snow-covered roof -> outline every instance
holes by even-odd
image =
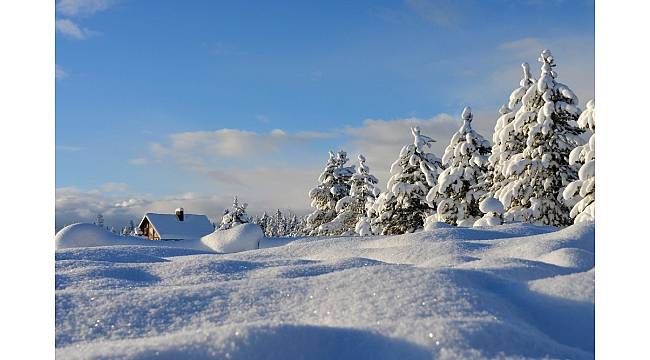
[[[138,227],[140,227],[147,218],[162,240],[169,239],[197,239],[213,232],[214,230],[213,226],[206,215],[184,214],[184,220],[180,222],[175,214],[146,213]]]

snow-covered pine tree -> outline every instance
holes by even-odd
[[[365,217],[366,211],[366,205],[368,202],[373,203],[375,198],[380,192],[376,187],[378,180],[374,175],[370,174],[369,168],[363,155],[358,155],[359,164],[355,172],[349,180],[350,188],[349,194],[338,201],[335,207],[337,215],[333,220],[319,227],[319,233],[322,235],[351,235],[355,234],[355,227],[360,218]]]
[[[484,177],[487,171],[488,159],[490,152],[490,143],[472,129],[471,124],[473,117],[470,107],[465,107],[462,113],[463,124],[460,128],[452,137],[442,159],[442,163],[445,169],[439,176],[436,188],[438,193],[437,216],[438,220],[454,225],[470,227],[483,215],[479,208],[479,200],[485,193]]]
[[[94,223],[95,225],[101,228],[104,228],[104,218],[102,213],[98,213],[95,218]]]
[[[135,225],[133,221],[134,220],[130,220],[128,224],[122,228],[121,235],[126,236],[130,236],[134,234],[135,232]]]
[[[287,226],[286,218],[278,208],[275,214],[271,220],[271,236],[277,237],[286,236]]]
[[[371,217],[371,229],[373,233],[386,235],[393,234],[400,234],[417,230],[423,227],[424,220],[435,211],[436,202],[427,201],[427,196],[436,184],[438,176],[442,169],[440,158],[426,151],[435,140],[427,136],[421,134],[419,127],[415,127],[410,129],[414,137],[414,143],[403,147],[398,158],[392,165],[390,170],[391,176],[387,184],[387,191],[380,194],[368,212],[368,216]]]
[[[258,225],[261,227],[263,232],[265,236],[270,237],[269,218],[269,217],[265,211],[259,219]]]
[[[234,226],[250,222],[250,218],[246,211],[247,203],[239,204],[237,195],[233,200],[233,204],[231,209],[225,209],[219,229],[222,230],[230,229]]]
[[[494,196],[495,192],[501,188],[505,179],[505,165],[510,158],[515,154],[523,152],[526,145],[526,137],[520,129],[515,127],[515,119],[518,114],[520,120],[524,118],[528,119],[531,113],[527,111],[518,111],[522,106],[522,99],[535,82],[531,75],[528,63],[524,62],[521,66],[523,71],[523,77],[519,84],[520,86],[511,92],[507,106],[503,104],[499,110],[500,116],[497,120],[492,138],[493,143],[489,159],[488,170],[485,181],[485,185],[487,192],[486,198]]]
[[[318,179],[320,184],[309,192],[309,196],[311,199],[311,206],[316,209],[307,217],[307,224],[306,231],[310,236],[319,235],[319,227],[323,224],[330,222],[336,215],[335,207],[338,201],[349,194],[349,181],[354,172],[354,166],[345,166],[348,160],[346,151],[339,151],[335,153],[330,151],[328,163]]]
[[[578,179],[570,183],[565,189],[563,193],[563,197],[570,208],[571,206],[570,217],[574,219],[574,223],[585,221],[595,221],[595,104],[593,99],[586,104],[586,108],[579,117],[578,122],[580,128],[593,132],[587,143],[577,147],[570,152],[569,161],[570,165],[578,164],[582,164],[578,172]]]
[[[542,64],[541,75],[535,86],[529,88],[522,100],[523,104],[514,121],[515,130],[526,136],[526,148],[520,153],[514,155],[506,162],[504,186],[495,193],[506,209],[504,217],[507,221],[526,221],[558,226],[570,225],[571,221],[569,210],[563,201],[562,194],[564,187],[577,178],[577,171],[569,162],[569,154],[576,146],[585,143],[579,136],[583,131],[576,124],[580,111],[577,106],[578,100],[574,93],[565,85],[556,81],[557,73],[552,69],[556,66],[550,51],[544,49],[539,60]]]

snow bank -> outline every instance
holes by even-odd
[[[58,250],[56,254],[56,356],[65,359],[112,358],[120,359],[179,358],[283,359],[288,358],[330,359],[373,358],[427,359],[544,358],[594,359],[594,224],[582,223],[561,230],[524,224],[511,224],[485,228],[442,228],[395,236],[331,237],[294,239],[264,239],[259,250],[225,254],[206,254],[196,250],[154,246],[109,246]]]
[[[201,238],[201,242],[214,251],[221,253],[231,253],[257,249],[259,248],[260,243],[264,236],[261,228],[259,225],[248,223],[237,225],[229,229],[221,230],[217,230],[212,233]]]
[[[68,226],[59,231],[55,237],[55,249],[62,249],[124,245],[166,248],[175,248],[205,252],[227,253],[258,249],[263,237],[261,229],[257,224],[242,224],[227,230],[218,230],[199,239],[172,240],[156,241],[138,237],[128,236],[120,236],[112,233],[93,224],[85,223],[76,223]]]
[[[143,244],[146,240],[137,237],[127,236],[120,236],[112,233],[93,224],[87,223],[77,223],[65,227],[58,232],[55,236],[55,249],[60,249],[82,247],[109,246],[114,245],[134,245]]]

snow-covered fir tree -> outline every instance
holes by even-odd
[[[367,208],[365,204],[372,204],[380,191],[376,186],[378,180],[374,175],[370,174],[369,168],[363,155],[358,155],[359,164],[355,172],[350,178],[349,183],[350,187],[349,194],[338,201],[335,207],[337,215],[333,220],[319,227],[319,233],[322,235],[351,235],[355,234],[355,228],[361,217],[366,217]]]
[[[333,220],[336,216],[336,212],[335,208],[338,201],[349,194],[350,185],[349,184],[350,179],[354,173],[354,166],[345,166],[348,160],[347,153],[343,151],[339,151],[335,153],[330,151],[328,163],[318,179],[320,184],[309,192],[309,196],[311,199],[311,207],[316,208],[307,218],[307,223],[306,230],[309,235],[319,235],[319,228],[320,226]]]
[[[515,128],[515,119],[518,114],[520,120],[524,118],[528,119],[532,114],[532,112],[526,111],[518,111],[522,106],[522,99],[535,82],[531,75],[528,62],[521,65],[523,72],[523,76],[519,84],[520,86],[511,92],[507,106],[503,104],[499,110],[500,116],[497,120],[492,138],[493,143],[489,159],[488,170],[485,182],[485,186],[488,193],[487,197],[493,196],[497,190],[501,188],[505,179],[505,165],[513,155],[523,152],[526,145],[527,138],[521,128]]]
[[[121,235],[126,236],[131,236],[135,234],[135,225],[133,221],[134,220],[130,220],[128,224],[122,229]]]
[[[233,200],[233,206],[229,209],[225,209],[219,229],[222,230],[226,230],[238,225],[245,223],[249,223],[251,219],[246,212],[247,203],[239,204],[238,198],[236,195]]]
[[[484,177],[487,172],[488,158],[490,154],[490,143],[470,127],[473,117],[470,107],[465,107],[462,113],[463,124],[460,128],[452,137],[446,149],[442,159],[442,164],[445,169],[439,176],[436,188],[438,197],[437,210],[437,216],[438,220],[454,225],[465,226],[472,226],[483,214],[479,208],[479,200],[485,193]]]
[[[96,216],[95,221],[94,219],[94,224],[101,228],[104,228],[104,218],[102,213],[98,213]]]
[[[269,224],[270,232],[270,236],[277,237],[286,236],[287,232],[287,222],[285,217],[283,213],[278,208],[275,214],[270,220],[270,226]]]
[[[554,59],[549,50],[544,50],[539,60],[542,64],[541,75],[535,86],[530,87],[522,99],[523,103],[514,120],[514,130],[526,136],[526,147],[521,153],[513,155],[505,164],[505,178],[502,188],[495,193],[506,209],[504,216],[507,221],[526,221],[558,226],[570,225],[571,221],[568,209],[562,197],[563,188],[577,178],[577,171],[569,162],[569,153],[584,141],[579,136],[583,131],[577,125],[576,121],[580,113],[577,97],[567,86],[556,81],[557,73],[553,70],[555,66]]]
[[[392,165],[390,170],[391,176],[387,184],[387,191],[380,194],[368,212],[371,219],[371,231],[376,234],[400,234],[417,230],[423,227],[424,220],[433,213],[436,203],[427,201],[427,195],[436,184],[438,176],[442,169],[440,159],[432,153],[427,152],[434,140],[427,136],[423,135],[418,127],[413,127],[411,131],[414,138],[413,144],[406,145],[401,150],[398,158]]]
[[[257,224],[261,227],[263,232],[266,237],[270,236],[269,219],[270,219],[266,212],[265,211],[259,219]]]
[[[570,216],[576,223],[584,221],[595,221],[595,104],[593,99],[587,103],[586,108],[579,117],[578,124],[582,129],[592,132],[591,136],[586,144],[577,147],[570,152],[569,161],[570,165],[578,164],[582,164],[578,172],[578,179],[570,183],[563,192],[563,196],[568,206],[571,207]]]

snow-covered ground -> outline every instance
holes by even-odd
[[[198,248],[184,249],[179,241],[172,246],[121,245],[59,249],[56,253],[56,358],[202,359],[206,358],[261,359],[388,359],[531,358],[592,359],[594,355],[594,223],[583,223],[560,230],[524,224],[512,224],[488,228],[441,228],[410,234],[391,236],[284,239],[262,239],[261,249],[230,254],[216,254]]]

